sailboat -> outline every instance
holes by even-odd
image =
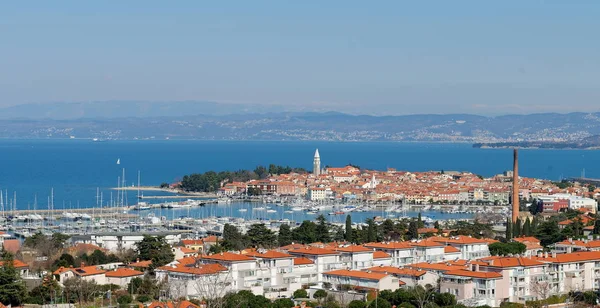
[[[120,158],[118,158],[116,162],[117,165],[120,165]]]

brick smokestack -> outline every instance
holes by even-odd
[[[515,223],[519,215],[519,186],[518,163],[518,150],[514,149],[513,172],[513,179],[512,202],[512,222]]]

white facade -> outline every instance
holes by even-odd
[[[316,201],[325,200],[327,196],[327,193],[325,188],[324,188],[316,187],[318,188],[313,188],[309,189],[308,198],[308,199],[312,201]]]

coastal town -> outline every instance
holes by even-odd
[[[152,229],[141,229],[136,232],[119,229],[80,233],[40,232],[18,239],[9,230],[0,237],[3,254],[0,269],[1,287],[11,290],[10,296],[0,293],[0,302],[5,305],[40,304],[73,304],[81,307],[117,304],[121,307],[140,305],[147,307],[231,307],[246,301],[248,307],[510,307],[577,304],[596,305],[600,286],[600,221],[596,214],[599,191],[592,183],[558,182],[520,177],[518,171],[518,155],[515,149],[513,170],[488,178],[466,172],[446,171],[409,172],[390,169],[382,171],[364,170],[357,166],[321,167],[321,154],[316,149],[312,172],[273,167],[258,179],[221,181],[216,191],[221,202],[212,206],[232,207],[237,198],[304,200],[289,206],[299,208],[325,205],[314,220],[214,218],[221,228],[208,228],[211,219],[201,219],[196,226],[206,226],[203,233],[194,228],[163,228],[159,219]],[[401,210],[405,205],[420,208],[424,214],[433,209],[451,210],[465,206],[475,206],[483,210],[496,207],[500,218],[493,221],[479,216],[469,220],[435,220],[410,217],[389,215],[391,209]],[[366,206],[384,207],[384,215],[353,222],[350,213]],[[329,207],[333,212],[340,208],[344,223],[326,219]],[[184,189],[185,179],[171,188]],[[121,217],[118,223],[128,225],[129,218]]]

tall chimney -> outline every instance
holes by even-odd
[[[518,150],[514,149],[513,173],[512,207],[512,222],[515,223],[519,215],[519,186],[518,163]]]

